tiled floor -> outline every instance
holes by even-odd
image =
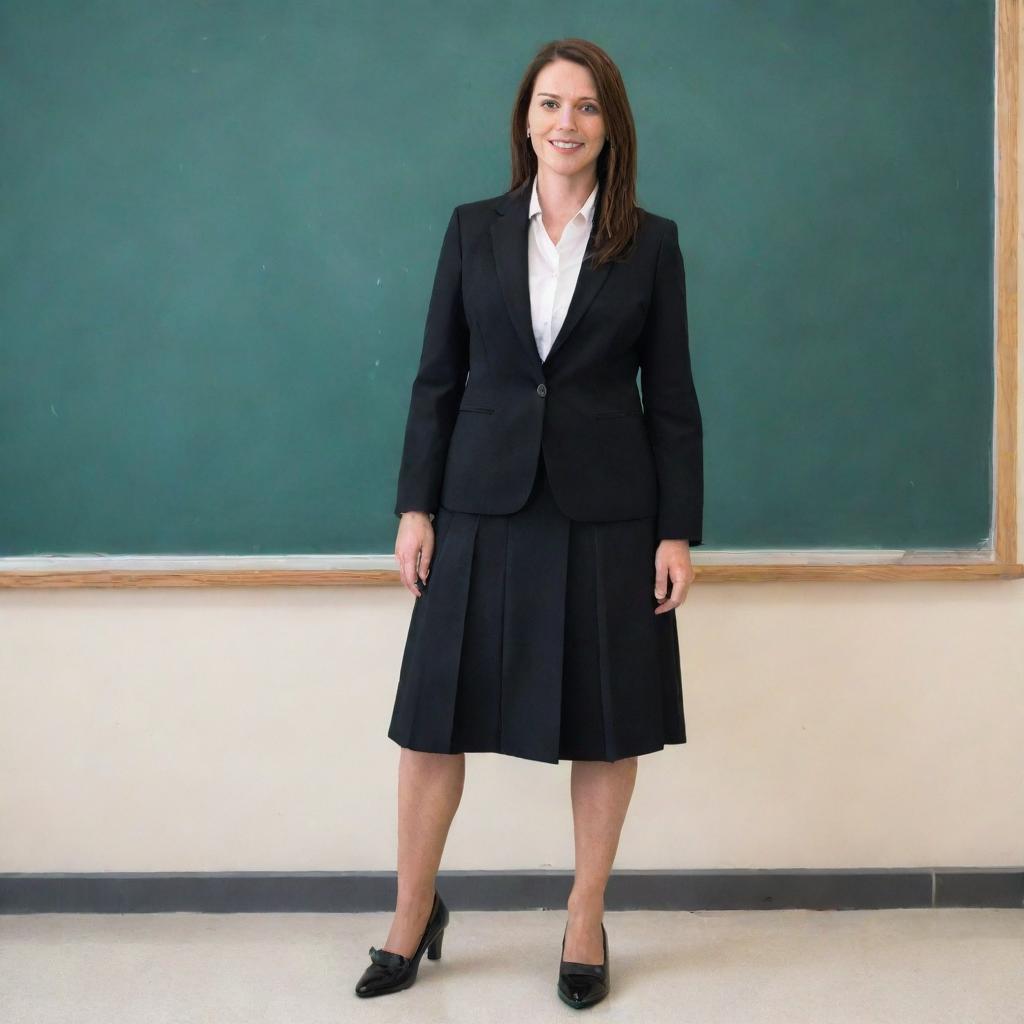
[[[823,912],[808,911],[606,912],[612,992],[601,1004],[580,1012],[561,1004],[554,990],[565,911],[492,912],[452,911],[440,962],[422,958],[417,982],[407,991],[361,1000],[352,990],[368,960],[368,946],[383,944],[391,914],[185,914],[0,916],[0,1021],[4,1024],[337,1024],[350,1021],[424,1024],[564,1021],[577,1014],[620,1022],[834,1024],[1016,1024],[1024,1023],[1024,910],[915,909],[907,910]]]

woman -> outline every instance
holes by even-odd
[[[500,196],[455,207],[442,244],[407,422],[395,512],[401,517],[395,549],[403,582],[415,598],[388,736],[401,746],[399,777],[398,900],[389,935],[356,985],[361,997],[395,991],[413,984],[423,952],[437,960],[449,912],[434,887],[442,852],[463,788],[466,751],[490,751],[551,763],[570,758],[577,866],[559,964],[558,995],[572,1007],[590,1006],[608,994],[609,969],[603,898],[635,780],[638,755],[686,741],[675,613],[694,578],[689,549],[702,543],[702,423],[690,368],[683,264],[675,221],[645,212],[635,204],[635,130],[621,75],[604,50],[582,39],[549,43],[535,57],[521,81],[512,119],[512,190]]]

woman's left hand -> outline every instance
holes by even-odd
[[[689,540],[661,540],[655,553],[655,568],[656,572],[654,594],[659,604],[654,614],[661,614],[677,607],[684,602],[690,585],[695,577],[690,555]],[[668,587],[671,580],[671,593],[668,595]]]

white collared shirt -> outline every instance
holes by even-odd
[[[563,323],[574,291],[593,224],[594,212],[599,185],[595,186],[585,203],[564,228],[556,247],[544,227],[535,174],[529,213],[529,238],[528,249],[530,300],[534,335],[541,360],[546,358]]]

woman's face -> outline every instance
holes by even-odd
[[[605,141],[604,119],[595,84],[589,70],[573,61],[559,59],[543,67],[536,77],[527,119],[532,144],[538,160],[549,172],[571,176],[596,177],[596,162]],[[554,144],[556,139],[580,143],[572,148],[562,148]]]

